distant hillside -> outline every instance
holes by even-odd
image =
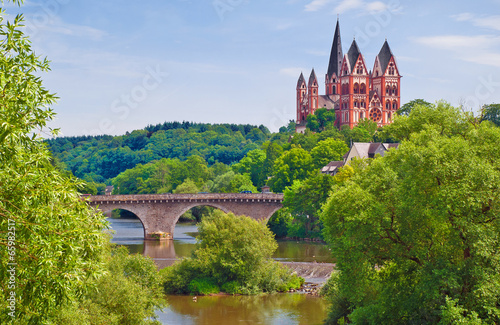
[[[249,151],[260,148],[263,142],[269,140],[271,134],[265,126],[226,124],[213,124],[182,122],[167,122],[156,125],[150,125],[143,129],[134,131],[121,136],[89,136],[63,137],[46,140],[57,162],[78,177],[97,182],[103,182],[116,176],[125,170],[133,168],[139,163],[143,164],[163,158],[176,158],[184,160],[193,155],[197,155],[205,159],[210,165],[219,162],[229,165],[242,159]]]

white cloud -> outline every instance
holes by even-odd
[[[313,1],[305,6],[305,11],[317,11],[319,10],[330,3],[334,2],[334,0],[313,0]]]
[[[331,3],[336,3],[334,10],[334,14],[342,14],[351,10],[361,10],[363,14],[371,14],[389,10],[394,12],[400,10],[400,6],[392,8],[390,5],[381,1],[350,0],[314,0],[305,6],[305,11],[317,11],[323,8]]]
[[[364,1],[360,0],[344,0],[339,4],[337,5],[334,11],[339,14],[341,14],[350,10],[362,8],[365,5]]]
[[[479,17],[471,13],[462,13],[457,15],[451,16],[457,21],[462,22],[469,21],[474,25],[478,27],[482,27],[486,28],[500,31],[500,15],[484,16]]]
[[[389,9],[388,5],[384,3],[379,1],[374,1],[376,2],[367,3],[367,5],[366,7],[367,11],[374,13],[381,12]]]
[[[500,37],[489,35],[466,36],[460,35],[440,35],[442,36],[419,37],[415,39],[418,43],[428,46],[441,49],[449,50],[453,50],[470,51],[471,49],[475,50],[489,48],[492,44],[496,44],[500,41]]]
[[[416,42],[426,46],[438,49],[447,50],[452,52],[454,57],[467,62],[471,62],[491,66],[500,67],[500,53],[498,48],[494,48],[500,43],[500,36],[486,35],[469,36],[457,35],[440,35],[442,36],[419,37],[414,39]]]

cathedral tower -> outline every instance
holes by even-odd
[[[376,122],[384,124],[390,123],[395,113],[400,107],[400,81],[401,77],[399,71],[395,58],[386,40],[375,60],[372,76],[372,87],[374,91],[379,97],[381,105],[381,113],[380,120],[376,120]]]
[[[318,79],[313,68],[307,84],[302,73],[299,78],[296,89],[297,103],[297,121],[296,132],[303,132],[306,128],[307,115],[314,113],[317,109],[322,108],[335,111],[337,128],[347,125],[351,128],[355,127],[361,119],[369,118],[381,126],[391,123],[395,113],[400,107],[400,86],[401,76],[394,56],[386,40],[375,60],[373,71],[368,71],[366,62],[355,40],[353,40],[348,52],[344,55],[342,49],[340,32],[339,19],[337,19],[327,72],[325,76],[325,95],[319,95]]]
[[[340,84],[339,79],[343,56],[340,32],[339,21],[337,18],[337,22],[335,30],[334,37],[331,50],[330,59],[327,72],[325,76],[325,81],[326,95],[336,95],[340,94],[339,87]]]

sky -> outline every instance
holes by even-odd
[[[336,22],[339,17],[342,45],[345,54],[355,38],[370,70],[385,40],[389,43],[402,75],[401,94],[402,104],[420,98],[432,102],[442,99],[476,112],[483,104],[500,103],[500,0],[457,1],[409,0],[233,0],[27,0],[21,8],[9,4],[6,9],[11,20],[18,11],[24,14],[26,21],[25,31],[31,38],[35,52],[51,61],[51,72],[40,74],[46,87],[60,97],[54,108],[58,116],[48,126],[61,129],[63,136],[111,134],[118,135],[167,121],[187,121],[209,123],[241,123],[267,126],[272,132],[295,118],[296,84],[301,71],[308,78],[313,67],[323,86]]]

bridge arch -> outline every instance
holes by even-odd
[[[277,194],[261,193],[255,194],[239,193],[217,194],[207,193],[205,194],[169,194],[147,195],[125,195],[103,196],[92,196],[88,197],[89,204],[103,211],[107,211],[117,209],[122,209],[130,211],[137,215],[144,227],[144,235],[145,239],[173,239],[173,234],[175,225],[182,214],[196,206],[210,206],[221,210],[225,212],[231,212],[237,215],[245,215],[254,219],[262,219],[269,220],[273,213],[282,208],[283,194]]]

